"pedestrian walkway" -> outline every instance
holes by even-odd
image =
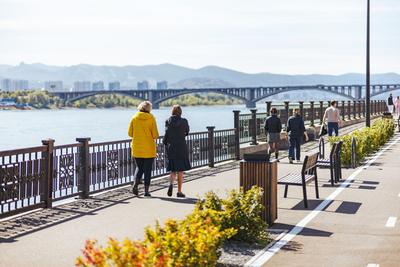
[[[370,266],[369,264],[379,264],[371,266],[400,266],[400,227],[398,221],[400,217],[400,181],[399,176],[400,156],[400,134],[397,134],[385,149],[372,158],[370,162],[356,170],[345,170],[343,178],[348,180],[339,187],[333,188],[327,184],[322,184],[320,192],[320,200],[311,200],[312,205],[308,210],[304,209],[299,198],[301,194],[300,190],[290,192],[288,199],[279,198],[279,218],[272,228],[282,233],[280,241],[276,242],[260,259],[264,258],[265,266]]]
[[[230,162],[214,168],[206,168],[194,170],[187,177],[187,181],[183,186],[188,199],[170,198],[166,196],[167,180],[162,177],[153,183],[153,198],[149,199],[132,197],[129,186],[94,196],[88,199],[60,205],[52,209],[46,209],[5,221],[0,222],[0,266],[71,266],[88,238],[96,238],[103,244],[109,236],[121,239],[127,237],[133,239],[142,238],[144,226],[153,225],[156,219],[162,221],[169,217],[181,218],[191,211],[198,196],[210,190],[214,190],[221,195],[225,195],[226,190],[239,188],[239,171],[237,162]],[[301,233],[297,235],[267,262],[267,266],[311,266],[315,261],[315,266],[362,266],[366,263],[383,263],[400,256],[399,243],[395,237],[400,234],[396,219],[389,217],[399,217],[400,183],[393,178],[400,159],[394,155],[400,151],[400,143],[389,149],[372,165],[349,182],[349,186],[327,207],[311,221]],[[278,220],[273,229],[287,233],[338,187],[330,187],[328,170],[319,170],[321,200],[315,200],[312,188],[309,189],[310,207],[304,210],[300,188],[291,187],[287,198],[283,199],[283,187],[279,187],[278,198]],[[300,169],[300,164],[289,165],[286,159],[279,164],[278,176]],[[317,146],[315,142],[307,144],[304,148],[314,152]],[[343,171],[343,179],[348,177],[355,171],[351,169]],[[380,254],[381,248],[388,252]],[[343,264],[348,257],[349,264]],[[395,227],[385,227],[386,222],[390,226]]]

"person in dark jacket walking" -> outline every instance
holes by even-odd
[[[282,130],[282,124],[280,119],[278,116],[278,112],[276,108],[271,108],[270,112],[271,116],[270,116],[266,119],[264,129],[265,127],[265,132],[267,136],[267,140],[269,144],[269,154],[275,153],[275,157],[278,162],[279,162],[279,152],[278,143],[280,140],[280,134]]]
[[[393,98],[392,94],[390,94],[387,101],[388,109],[389,112],[392,113],[393,113],[394,110],[393,109],[394,105]]]
[[[170,184],[168,190],[168,196],[172,196],[173,190],[173,185],[176,179],[176,176],[178,176],[178,188],[177,197],[183,198],[186,196],[182,193],[183,173],[185,171],[191,169],[189,158],[189,154],[188,149],[185,138],[189,133],[189,125],[187,120],[181,117],[182,113],[182,108],[178,105],[174,105],[172,108],[172,116],[166,121],[165,126],[165,134],[163,140],[163,142],[166,147],[167,159],[168,157],[167,166],[167,171],[170,171]]]
[[[300,114],[300,110],[298,109],[294,109],[293,114],[288,120],[286,130],[289,136],[289,161],[291,164],[296,157],[297,162],[300,162],[300,157],[301,145],[305,131],[305,128],[304,121]]]

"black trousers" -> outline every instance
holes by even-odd
[[[136,171],[135,183],[137,183],[142,179],[143,173],[144,175],[144,184],[147,188],[150,184],[151,178],[151,174],[154,158],[135,158],[134,157],[137,168]]]

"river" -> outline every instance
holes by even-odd
[[[40,145],[42,139],[51,138],[56,140],[56,145],[73,143],[77,137],[91,137],[92,142],[119,140],[128,138],[127,133],[127,127],[132,116],[137,111],[134,109],[68,109],[64,110],[20,110],[14,111],[4,110],[0,110],[0,151],[5,150]],[[218,129],[222,129],[233,128],[233,110],[247,111],[244,105],[233,105],[231,106],[201,106],[183,107],[183,117],[188,119],[192,132],[199,131],[205,131],[207,126],[214,126]],[[162,108],[152,112],[156,117],[160,135],[164,134],[164,122],[170,115],[170,108]],[[265,105],[259,105],[259,109],[265,109]]]

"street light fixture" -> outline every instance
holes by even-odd
[[[366,103],[365,101],[366,109],[366,127],[370,127],[370,76],[370,0],[367,0],[367,31],[366,58]]]

